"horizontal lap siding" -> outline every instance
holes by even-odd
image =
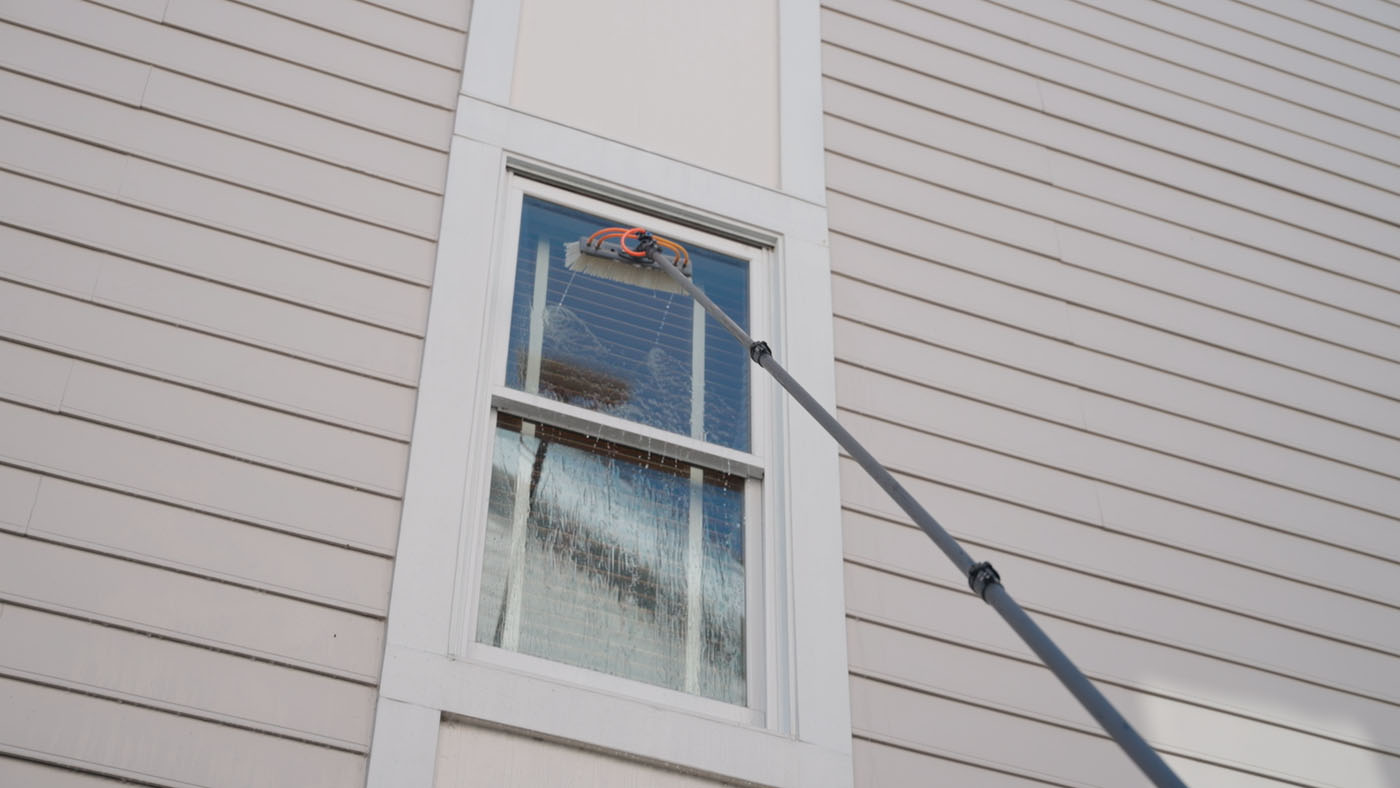
[[[249,0],[62,0],[52,3],[0,2],[0,326],[0,709],[0,784],[102,786],[125,780],[154,785],[345,786],[364,780],[421,347],[469,4],[466,0]]]
[[[1400,431],[1400,84],[1391,6],[1372,3],[996,2],[828,0],[823,16],[828,201],[833,265],[839,416],[979,559],[994,560],[1010,589],[1191,784],[1389,786],[1400,776]],[[1143,778],[874,483],[849,459],[842,466],[856,773],[858,784],[1137,785]]]

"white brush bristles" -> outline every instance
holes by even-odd
[[[569,270],[644,288],[683,295],[687,292],[672,279],[668,273],[655,266],[645,266],[605,257],[590,254],[582,250],[579,242],[565,243],[565,265]]]

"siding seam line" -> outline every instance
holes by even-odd
[[[38,599],[0,592],[0,602],[6,604],[129,632],[253,661],[267,663],[372,689],[378,686],[380,678],[350,671],[250,648],[241,648],[234,644],[177,631],[160,628],[148,628],[142,623]]]
[[[55,676],[21,670],[0,664],[0,676],[32,685],[191,719],[257,734],[356,755],[368,755],[368,745],[359,745],[333,737],[281,726],[259,727],[259,721],[209,709],[186,705]]]
[[[1031,603],[1023,605],[1028,611],[1040,617],[1053,619],[1120,637],[1245,668],[1390,706],[1400,707],[1400,700],[1385,698],[1367,691],[1349,688],[1320,679],[1287,672],[1282,669],[1226,654],[1213,653],[1190,644],[1174,643],[1153,635],[1116,629],[1104,624],[1045,609]],[[902,580],[957,593],[967,593],[965,584],[950,583],[934,577],[919,578],[895,569],[876,566],[858,558],[846,556],[845,563]],[[850,607],[848,602],[848,614],[880,623],[886,620],[877,613]],[[927,634],[911,629],[915,634]]]
[[[1391,750],[1384,746],[1341,738],[1328,732],[1311,730],[1240,709],[1211,705],[1201,700],[1182,696],[1093,672],[1085,673],[1095,684],[1113,686],[1129,692],[1198,708],[1215,713],[1294,732],[1298,734],[1384,755],[1400,757],[1400,750]],[[988,644],[959,641],[936,635],[914,631],[883,620],[868,619],[857,615],[848,615],[847,621],[889,630],[1004,659],[1039,669],[1049,677],[1053,677],[1038,659],[1001,651]],[[915,691],[953,700],[960,698],[947,695],[936,686],[916,683],[911,679],[868,668],[857,668],[853,666],[849,672]],[[988,701],[980,704],[974,700],[971,704],[998,710]]]
[[[1156,493],[1111,480],[1098,478],[1043,462],[1018,457],[1003,450],[975,444],[966,440],[943,435],[887,417],[868,414],[846,407],[838,407],[837,413],[863,418],[983,451],[1010,459],[1100,484],[1125,490],[1145,497],[1158,499],[1232,520],[1246,523],[1301,539],[1363,556],[1392,565],[1400,565],[1400,557],[1391,557],[1366,549],[1330,542],[1318,537],[1257,521],[1241,515],[1222,512],[1202,504],[1179,500],[1160,493]],[[945,482],[906,468],[896,471],[901,474],[937,484],[947,484]],[[1399,518],[1387,515],[1378,515],[1393,522]],[[896,464],[888,466],[894,471],[901,466]],[[1365,509],[1360,510],[1372,514],[1379,514]],[[841,457],[850,456],[842,452]]]

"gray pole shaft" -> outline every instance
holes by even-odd
[[[767,352],[755,353],[753,339],[689,279],[663,258],[655,262],[684,288],[749,351],[754,360],[772,376],[861,466],[891,497],[947,556],[965,577],[974,570],[975,563],[963,548],[859,441]],[[1186,788],[1185,784],[1155,751],[1010,595],[997,578],[983,585],[981,597],[991,605],[1143,772],[1159,788]]]

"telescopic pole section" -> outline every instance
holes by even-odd
[[[964,549],[855,437],[775,360],[766,342],[757,342],[679,270],[660,255],[651,255],[652,261],[664,270],[737,339],[748,351],[752,360],[768,372],[861,466],[912,519],[967,578],[971,589],[991,605],[1143,772],[1159,788],[1186,788],[1185,784],[1118,711],[1008,593],[990,563],[974,561]]]

